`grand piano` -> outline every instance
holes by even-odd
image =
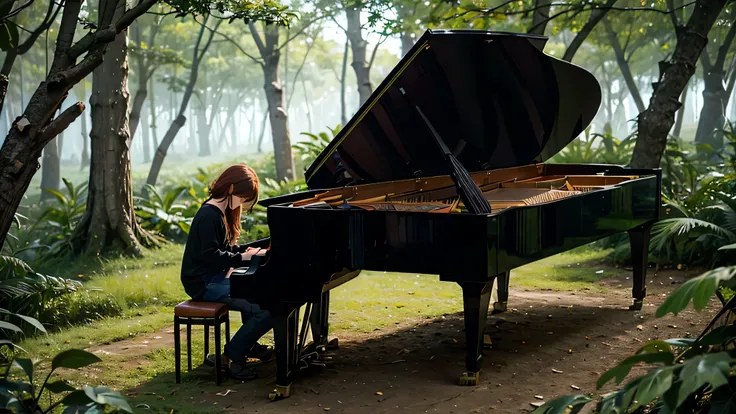
[[[276,387],[270,399],[289,397],[293,374],[303,367],[320,362],[320,357],[334,342],[328,340],[329,291],[358,276],[361,270],[438,274],[441,281],[457,283],[462,287],[466,348],[466,370],[460,377],[460,385],[478,385],[482,362],[483,332],[494,288],[493,312],[505,311],[512,269],[623,231],[628,232],[633,264],[633,309],[640,309],[646,294],[645,281],[650,229],[659,216],[661,173],[659,169],[631,169],[616,165],[564,164],[543,163],[577,137],[594,118],[601,100],[600,87],[594,76],[582,68],[542,53],[547,37],[471,30],[431,30],[424,33],[348,123],[304,173],[310,190],[264,200],[271,237],[251,244],[269,249],[266,256],[255,258],[247,270],[231,276],[231,295],[261,304],[273,315],[277,370]],[[471,194],[482,199],[481,208],[470,205]]]

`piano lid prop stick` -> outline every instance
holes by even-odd
[[[475,183],[469,173],[451,152],[431,123],[418,106],[412,103],[408,96],[403,88],[399,88],[400,91],[418,113],[427,127],[435,142],[441,150],[446,160],[449,164],[451,175],[465,206],[471,214],[488,214],[492,213],[490,204],[484,197],[482,192]]]

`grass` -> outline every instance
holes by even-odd
[[[123,308],[123,317],[104,319],[24,341],[21,345],[33,358],[43,361],[42,366],[48,367],[50,358],[62,350],[108,344],[149,334],[171,326],[171,306],[186,297],[179,280],[179,265],[183,247],[172,244],[146,254],[142,259],[118,258],[107,260],[81,259],[70,265],[56,268],[60,274],[81,279],[87,287],[99,289],[102,294],[111,295]],[[458,285],[439,281],[437,276],[366,271],[359,277],[333,291],[331,297],[330,331],[335,335],[367,333],[406,321],[430,318],[462,310],[462,295]],[[100,355],[103,361],[81,371],[64,371],[61,376],[76,385],[89,384],[104,385],[127,392],[131,405],[144,404],[150,407],[150,412],[190,412],[197,397],[191,391],[214,392],[218,389],[211,380],[211,371],[184,373],[182,385],[175,385],[173,375],[174,357],[172,348],[166,346],[140,353],[133,358],[129,355]],[[512,272],[511,283],[514,288],[562,290],[603,290],[596,282],[605,277],[613,276],[617,270],[598,263],[609,254],[608,250],[579,249],[522,267]],[[194,365],[200,365],[203,352],[202,329],[196,326],[192,334]],[[238,314],[231,314],[231,328],[233,332],[240,326]],[[182,389],[182,396],[171,396],[173,389]],[[263,342],[273,342],[270,332]],[[208,412],[197,408],[196,412]]]

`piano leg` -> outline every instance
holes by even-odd
[[[319,352],[324,352],[329,349],[336,349],[338,346],[338,340],[336,337],[332,341],[328,341],[329,322],[329,308],[330,294],[329,291],[322,293],[321,302],[313,304],[313,309],[310,318],[311,331],[315,347]]]
[[[489,306],[490,296],[493,284],[493,280],[487,283],[459,282],[463,290],[464,316],[466,343],[466,370],[460,378],[460,385],[477,385],[479,382],[479,372],[481,367],[483,343],[483,335]]]
[[[269,398],[273,401],[282,399],[290,396],[291,378],[292,370],[296,356],[297,338],[298,308],[296,309],[285,309],[272,312],[277,369],[276,385],[274,390],[269,394]]]
[[[497,294],[497,300],[493,306],[493,313],[501,313],[507,311],[507,304],[509,292],[509,286],[510,272],[505,272],[496,276]]]
[[[630,244],[633,273],[633,284],[632,295],[634,299],[632,304],[628,309],[635,310],[641,310],[646,294],[646,273],[648,261],[648,257],[650,234],[652,223],[648,223],[628,231]]]

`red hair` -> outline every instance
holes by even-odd
[[[258,176],[255,171],[250,167],[244,164],[239,164],[228,167],[210,186],[210,198],[218,200],[222,200],[232,195],[245,198],[247,203],[253,201],[253,205],[258,202],[259,186]],[[228,202],[225,211],[226,240],[229,245],[235,245],[238,239],[241,231],[241,205],[234,209],[230,209],[230,203]]]

